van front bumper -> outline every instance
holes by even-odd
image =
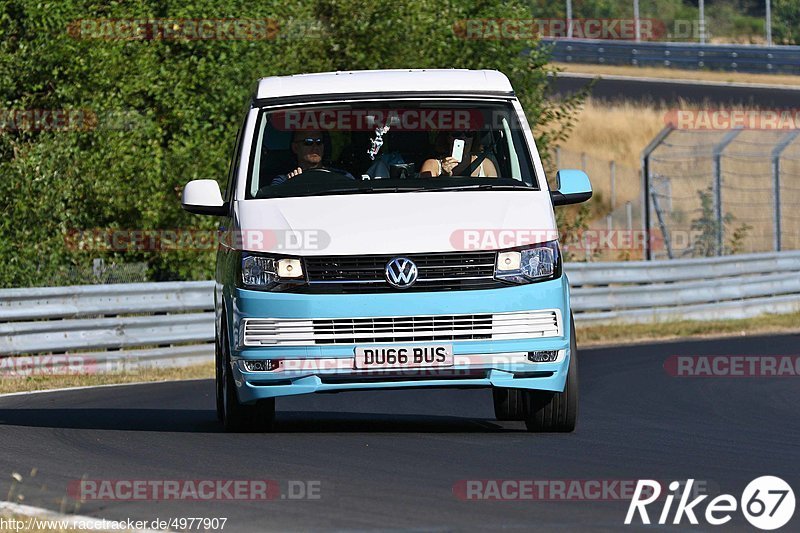
[[[498,289],[450,292],[316,295],[266,292],[237,289],[228,305],[231,346],[232,372],[240,401],[246,403],[271,397],[319,392],[429,387],[503,387],[555,391],[564,389],[570,358],[570,322],[568,280],[565,275],[555,280]],[[367,342],[356,344],[318,344],[275,346],[244,346],[242,323],[245,318],[326,319],[508,313],[555,309],[559,316],[559,333],[553,336],[528,338],[381,343]],[[431,368],[359,370],[354,367],[356,346],[407,346],[451,344],[453,352],[454,366]],[[277,360],[281,362],[274,371],[246,371],[245,360]],[[530,362],[528,351],[555,351],[559,354],[554,362]]]

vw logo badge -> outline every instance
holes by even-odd
[[[403,257],[399,257],[391,260],[386,266],[385,271],[385,278],[391,286],[400,289],[405,289],[410,287],[416,282],[418,275],[418,270],[416,264],[409,259]]]

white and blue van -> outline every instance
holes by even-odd
[[[579,170],[561,170],[556,176],[556,191],[549,188],[532,133],[508,79],[501,72],[485,70],[386,70],[329,73],[263,78],[258,83],[237,136],[225,192],[221,192],[216,180],[193,180],[184,187],[182,205],[189,212],[220,217],[215,296],[217,411],[226,428],[233,431],[267,431],[274,426],[276,397],[306,393],[432,387],[492,387],[496,417],[501,420],[524,420],[530,431],[573,431],[577,405],[577,354],[567,279],[563,272],[553,207],[586,201],[593,194],[587,175]]]

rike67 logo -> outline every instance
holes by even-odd
[[[690,479],[684,484],[675,480],[668,485],[669,492],[663,500],[663,506],[656,520],[659,525],[667,524],[672,514],[672,524],[679,525],[685,517],[690,524],[698,525],[698,514],[710,525],[722,525],[728,523],[739,508],[750,525],[762,530],[775,530],[787,524],[793,516],[796,502],[794,493],[790,485],[780,478],[772,476],[762,476],[750,482],[744,490],[739,501],[731,494],[721,494],[706,502],[704,513],[701,513],[702,504],[709,495],[700,495],[690,500],[694,479]],[[629,526],[637,515],[642,524],[651,524],[647,506],[661,499],[661,485],[655,480],[638,480],[624,523]],[[673,515],[672,506],[677,497],[678,503]],[[677,492],[683,487],[681,494]]]

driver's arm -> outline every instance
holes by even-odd
[[[270,185],[272,186],[281,185],[287,182],[289,178],[287,174],[282,174],[277,176],[271,181]]]
[[[270,184],[271,186],[276,185],[281,185],[285,183],[290,179],[297,175],[302,173],[302,168],[298,167],[287,174],[282,174],[275,177]]]

